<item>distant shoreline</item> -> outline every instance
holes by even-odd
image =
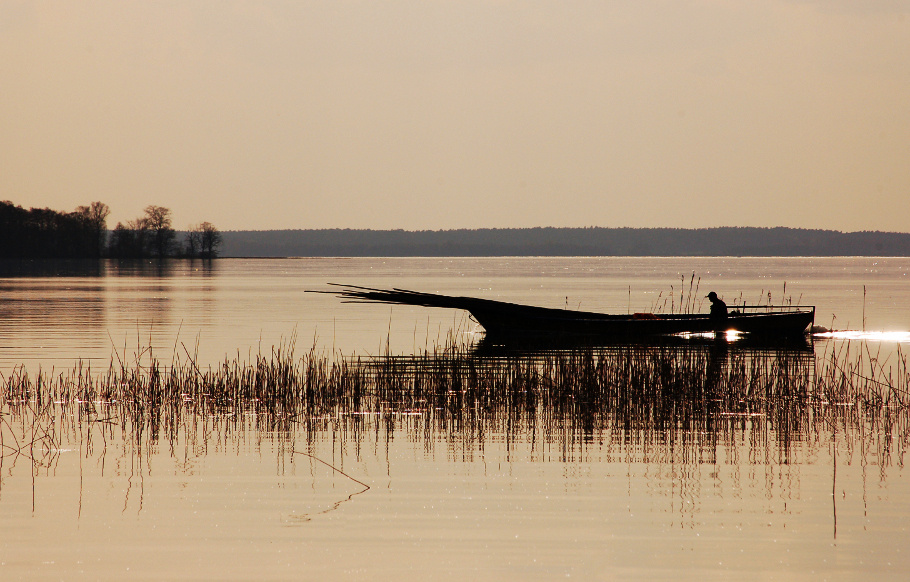
[[[840,231],[787,228],[723,227],[700,229],[640,228],[562,228],[542,227],[517,229],[472,229],[429,231],[331,229],[311,230],[223,231],[221,256],[225,258],[409,257],[560,257],[571,256],[680,257],[910,257],[910,233],[867,231],[845,233]]]
[[[268,261],[276,260],[350,260],[362,258],[369,259],[491,259],[500,258],[504,259],[565,258],[578,258],[669,259],[701,258],[722,259],[746,259],[750,258],[763,259],[795,259],[818,258],[845,259],[857,258],[884,259],[905,258],[904,256],[890,255],[516,255],[485,255],[481,256],[449,255],[435,255],[431,256],[419,255],[363,255],[343,256],[220,256],[214,259],[202,259],[206,261],[215,260],[243,260],[252,259]],[[168,257],[163,259],[150,258],[144,259],[115,259],[109,258],[88,260],[138,261],[151,262],[162,260],[175,261],[197,261],[201,259],[181,257]],[[74,260],[76,259],[25,259],[43,261]]]

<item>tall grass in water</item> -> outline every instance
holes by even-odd
[[[31,375],[21,368],[2,378],[0,401],[0,457],[25,456],[38,466],[51,466],[62,435],[69,433],[107,441],[117,434],[137,445],[176,441],[215,418],[224,431],[253,431],[315,439],[322,430],[343,431],[342,437],[356,438],[368,415],[390,432],[405,429],[416,435],[456,434],[465,447],[496,434],[510,440],[541,433],[568,449],[597,435],[610,434],[629,442],[658,438],[705,439],[728,438],[758,417],[748,430],[772,432],[785,449],[810,432],[839,430],[876,431],[897,434],[902,451],[910,433],[910,374],[904,354],[885,362],[868,349],[852,354],[848,344],[818,354],[796,351],[743,351],[725,346],[671,347],[629,346],[534,353],[518,353],[495,357],[477,355],[465,346],[450,345],[418,356],[366,358],[332,356],[313,348],[298,356],[291,341],[247,360],[236,358],[201,368],[190,354],[164,365],[149,352],[129,365],[116,358],[101,372],[79,364],[65,373]]]

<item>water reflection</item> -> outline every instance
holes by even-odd
[[[905,343],[910,342],[910,332],[906,331],[873,331],[851,330],[846,330],[842,331],[836,331],[814,334],[816,337],[836,340],[859,341]]]
[[[213,260],[148,260],[56,261],[50,260],[4,261],[0,278],[0,317],[4,323],[0,332],[0,373],[7,373],[15,367],[24,366],[35,372],[41,368],[71,368],[79,359],[101,365],[114,353],[117,360],[133,358],[149,347],[162,358],[170,359],[185,322],[195,324],[197,319],[204,325],[212,323],[217,293],[216,275],[219,269]],[[194,324],[187,335],[198,336],[199,330]]]
[[[808,335],[776,337],[761,335],[744,334],[735,331],[729,331],[720,335],[712,333],[685,333],[660,336],[644,336],[640,338],[560,339],[529,338],[504,342],[490,338],[481,333],[469,338],[473,350],[477,356],[492,356],[510,354],[541,354],[582,349],[611,350],[624,349],[630,346],[650,347],[654,348],[728,350],[748,352],[795,351],[813,353],[815,348],[815,336]]]
[[[43,284],[46,279],[38,279],[25,289],[14,279],[0,280],[0,320],[3,324],[0,328],[0,360],[24,364],[33,359],[44,359],[58,357],[72,358],[71,342],[75,339],[95,348],[103,345],[102,335],[108,320],[106,289],[101,279],[93,276],[69,280],[67,285]]]
[[[218,272],[219,262],[215,260],[193,259],[111,259],[104,262],[106,273],[112,276],[121,277],[149,277],[164,278],[191,274],[209,277],[215,276]]]
[[[171,277],[192,272],[204,276],[217,276],[220,262],[209,259],[178,259],[166,258],[164,259],[0,259],[0,278],[66,278],[115,276],[120,277]]]
[[[901,505],[908,501],[902,464],[910,436],[906,380],[891,387],[905,393],[904,400],[886,400],[889,391],[837,371],[850,367],[841,360],[834,369],[809,351],[781,349],[763,350],[708,346],[641,346],[485,355],[453,348],[424,356],[331,360],[310,353],[297,358],[284,346],[253,360],[199,368],[193,361],[168,367],[145,360],[98,381],[81,372],[64,379],[6,377],[0,416],[0,525],[34,533],[15,548],[20,556],[44,536],[71,536],[82,558],[86,546],[117,550],[151,544],[157,549],[144,566],[161,573],[160,555],[179,556],[171,540],[197,539],[186,551],[261,560],[260,549],[283,539],[282,556],[303,544],[321,551],[372,552],[361,568],[384,568],[413,559],[413,539],[436,539],[450,556],[477,555],[479,544],[494,544],[491,560],[517,548],[548,564],[583,564],[619,543],[624,557],[644,543],[670,553],[668,562],[705,555],[690,576],[715,570],[714,556],[740,560],[738,569],[761,568],[782,542],[791,549],[802,573],[817,569],[816,561],[857,563],[870,550],[900,557]],[[302,569],[314,559],[311,552],[300,557]],[[453,571],[472,578],[464,563]]]
[[[107,273],[108,262],[95,259],[0,259],[0,278],[20,278],[39,277],[43,278],[56,277],[104,277]]]
[[[902,463],[910,431],[907,406],[875,405],[876,399],[826,384],[814,353],[795,349],[743,350],[721,342],[703,346],[627,346],[608,349],[513,353],[493,356],[457,351],[423,356],[359,359],[340,364],[307,360],[298,369],[280,356],[249,365],[235,364],[237,376],[213,376],[187,368],[184,381],[166,389],[166,371],[138,366],[141,401],[115,391],[123,379],[100,391],[80,392],[81,375],[37,395],[23,377],[7,385],[2,424],[2,480],[11,479],[20,463],[51,473],[60,463],[62,451],[77,449],[103,467],[112,453],[117,473],[128,477],[124,505],[142,512],[143,478],[151,473],[151,458],[164,458],[178,472],[192,478],[207,455],[229,452],[275,455],[281,468],[300,461],[301,454],[343,476],[348,485],[330,509],[369,488],[369,478],[346,469],[343,462],[388,454],[401,440],[435,463],[558,463],[576,467],[604,464],[623,468],[629,480],[629,496],[641,485],[694,526],[704,497],[771,499],[798,499],[802,493],[799,467],[814,464],[830,449],[844,462],[880,466],[879,480],[886,481],[888,466]],[[219,394],[218,382],[240,377],[249,382]],[[296,521],[311,519],[312,512],[294,515]]]

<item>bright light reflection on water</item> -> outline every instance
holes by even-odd
[[[847,330],[843,331],[837,331],[818,333],[812,335],[817,338],[825,338],[839,340],[902,343],[910,342],[910,332],[904,331],[872,331]]]
[[[715,332],[693,333],[685,333],[675,334],[682,338],[689,339],[711,339],[715,338]],[[723,339],[728,342],[735,342],[743,339],[746,335],[736,330],[727,330],[722,335]]]

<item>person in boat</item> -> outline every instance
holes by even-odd
[[[719,298],[716,293],[712,291],[706,297],[711,301],[710,314],[710,320],[714,323],[716,330],[723,331],[723,324],[726,322],[728,314],[726,303]]]

